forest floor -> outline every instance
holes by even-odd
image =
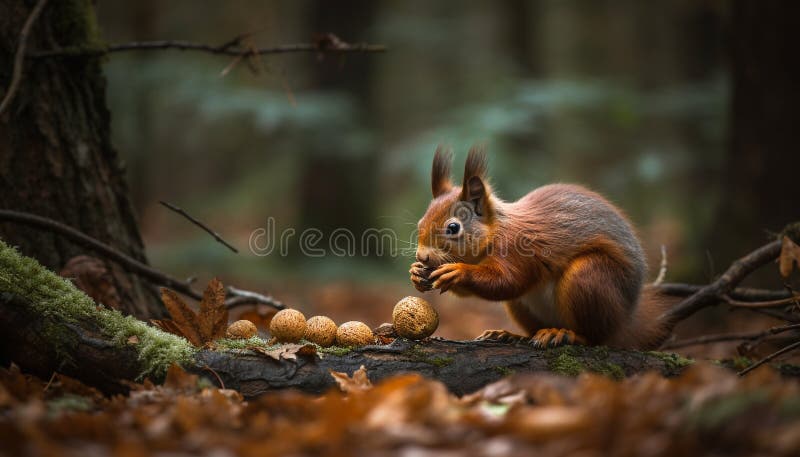
[[[380,455],[422,456],[593,455],[669,456],[684,455],[795,455],[800,446],[800,384],[797,379],[784,378],[768,365],[740,378],[731,370],[699,362],[674,379],[648,373],[617,381],[587,372],[575,378],[544,374],[512,375],[460,399],[449,393],[443,384],[412,374],[400,375],[372,385],[364,371],[332,374],[340,386],[320,396],[279,390],[246,402],[236,391],[217,388],[173,365],[163,385],[133,384],[130,394],[110,397],[61,374],[45,380],[23,374],[14,366],[0,371],[0,455],[88,456],[201,455],[219,456]]]

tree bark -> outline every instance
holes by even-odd
[[[418,342],[399,339],[389,345],[358,348],[342,354],[297,355],[297,360],[276,360],[271,357],[250,351],[218,351],[204,350],[197,353],[193,365],[184,367],[217,383],[215,372],[228,388],[236,389],[249,398],[277,389],[293,388],[310,393],[320,393],[336,385],[329,371],[351,373],[364,365],[372,382],[405,372],[416,372],[444,383],[453,393],[461,395],[474,391],[511,373],[549,371],[573,376],[583,371],[595,371],[617,378],[651,370],[670,376],[678,374],[685,365],[685,359],[669,354],[573,346],[544,350],[533,349],[529,346],[485,341],[461,341],[433,340]],[[0,362],[6,364],[13,361],[26,370],[46,379],[55,371],[77,378],[110,394],[125,392],[129,388],[126,381],[135,380],[146,364],[131,347],[121,347],[102,334],[90,316],[71,323],[36,313],[26,298],[6,293],[0,295]]]
[[[105,99],[105,80],[101,68],[101,58],[26,60],[19,92],[0,121],[0,208],[24,211],[56,219],[108,244],[143,262],[147,262],[125,179],[125,171],[110,140],[110,118]],[[75,46],[99,45],[99,40],[92,2],[88,0],[49,1],[33,27],[29,39],[28,50]],[[9,223],[0,223],[0,237],[57,272],[72,258],[85,253],[84,247],[49,232]],[[140,279],[112,263],[105,262],[120,300],[116,306],[123,312],[142,319],[164,317],[165,311],[153,289]],[[12,64],[20,31],[32,8],[32,2],[0,0],[0,85],[5,89],[10,82]]]
[[[790,0],[763,2],[752,0],[737,0],[732,3],[732,19],[730,27],[730,45],[732,84],[732,97],[729,152],[725,163],[720,204],[708,240],[718,264],[726,264],[741,246],[754,246],[760,244],[769,236],[767,231],[777,232],[786,223],[797,218],[796,187],[797,171],[800,166],[800,155],[797,151],[797,107],[800,103],[800,62],[795,58],[800,27],[800,3]],[[760,277],[763,283],[775,276],[771,272]]]

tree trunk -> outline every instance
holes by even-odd
[[[24,211],[58,220],[108,244],[141,261],[146,261],[136,219],[128,195],[124,169],[110,141],[110,118],[105,99],[105,80],[101,68],[101,58],[27,59],[18,93],[0,120],[0,208]],[[91,0],[60,0],[47,3],[29,35],[28,51],[73,46],[101,46]],[[1,223],[0,237],[57,272],[72,258],[85,253],[84,248],[54,234],[9,223]],[[106,267],[119,299],[118,303],[105,303],[142,319],[165,316],[164,309],[151,287],[115,264],[107,263]],[[35,2],[0,0],[0,84],[4,89],[9,85],[19,33]]]
[[[709,243],[714,249],[716,264],[726,264],[742,247],[757,246],[770,236],[767,231],[778,232],[786,223],[797,218],[798,212],[796,184],[800,162],[796,134],[798,124],[797,107],[800,103],[800,62],[795,58],[800,27],[800,3],[790,0],[763,2],[752,0],[737,0],[732,3],[732,21],[730,29],[730,46],[732,69],[732,102],[729,152],[726,162],[719,208],[713,230],[709,234]]]

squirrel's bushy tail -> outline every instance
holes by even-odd
[[[661,294],[653,287],[648,285],[643,288],[636,308],[630,320],[627,324],[609,344],[613,346],[645,350],[656,349],[664,342],[671,332],[673,325],[666,319],[666,313],[674,303],[675,299]]]

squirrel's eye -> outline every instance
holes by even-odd
[[[452,222],[447,225],[446,232],[449,235],[455,235],[459,233],[461,226],[456,222]]]

